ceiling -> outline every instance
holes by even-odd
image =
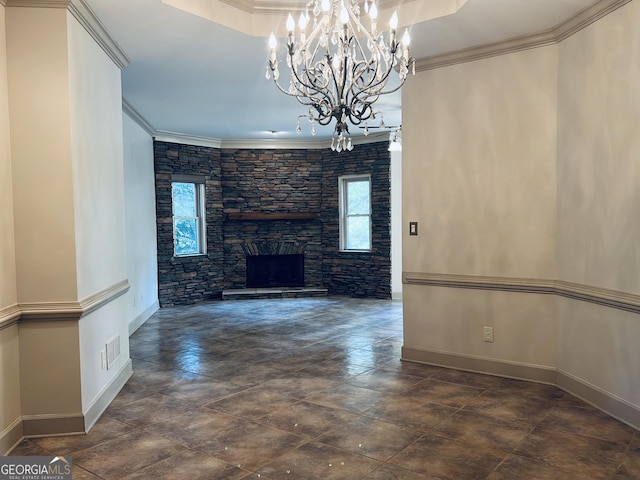
[[[297,116],[307,111],[296,100],[281,93],[265,77],[266,60],[268,55],[267,32],[280,27],[283,9],[296,3],[234,0],[85,0],[131,61],[122,72],[123,97],[126,103],[160,135],[178,135],[221,142],[256,140],[262,141],[287,140],[304,141],[311,138],[311,127],[303,122],[301,135],[296,133]],[[546,31],[560,24],[593,4],[595,0],[421,0],[401,1],[387,7],[381,3],[380,10],[398,9],[402,30],[407,26],[411,34],[411,55],[418,60],[481,45],[489,44],[528,34]],[[383,113],[385,125],[401,124],[401,98],[399,93],[380,99],[376,106]],[[318,127],[316,139],[328,138],[334,132],[332,126]],[[200,5],[199,16],[168,4],[188,6],[193,11]],[[433,13],[427,8],[437,3],[444,7],[441,13]]]

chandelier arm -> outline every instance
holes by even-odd
[[[310,81],[310,83],[306,83],[298,74],[297,69],[292,68],[292,73],[298,83],[303,87],[309,91],[306,92],[301,90],[298,86],[294,84],[294,86],[299,93],[303,96],[310,98],[313,102],[315,99],[314,95],[319,95],[320,99],[324,99],[328,100],[330,104],[333,103],[329,91],[323,89],[324,85],[318,86],[314,85],[313,80],[308,76],[309,69],[304,69],[307,73],[307,77]],[[290,95],[298,97],[298,95],[287,93]]]

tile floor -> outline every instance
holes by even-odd
[[[24,440],[12,455],[72,455],[75,479],[196,479],[327,480],[335,479],[420,480],[640,479],[640,433],[553,387],[399,361],[402,338],[402,307],[400,302],[331,298],[231,301],[161,309],[130,338],[135,374],[88,435]]]

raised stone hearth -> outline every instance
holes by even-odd
[[[300,288],[255,288],[233,289],[224,290],[222,293],[222,300],[238,300],[259,299],[282,298],[291,298],[318,297],[327,296],[328,292],[326,288],[310,287],[302,287]]]

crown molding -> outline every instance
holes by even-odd
[[[601,0],[596,3],[588,7],[566,21],[557,26],[553,30],[558,43],[567,38],[630,2],[632,0]]]
[[[103,24],[84,0],[72,0],[69,4],[69,10],[72,14],[79,22],[103,50],[122,71],[130,62],[130,60],[115,40],[110,35]]]
[[[321,149],[330,148],[331,142],[331,137],[327,138],[310,139],[306,138],[296,139],[231,139],[225,140],[158,130],[154,137],[155,140],[165,142],[224,149]],[[353,145],[365,144],[388,141],[390,132],[381,132],[371,133],[367,136],[351,136]]]
[[[144,130],[148,134],[153,137],[158,133],[153,127],[123,96],[122,100],[122,104],[123,112],[128,116]]]
[[[417,73],[418,72],[449,66],[517,52],[530,49],[556,44],[576,33],[614,11],[630,2],[632,0],[601,0],[558,25],[545,31],[516,37],[502,41],[418,59],[415,64]]]
[[[548,31],[525,35],[498,42],[492,44],[482,45],[434,56],[416,60],[415,66],[417,72],[435,69],[447,66],[454,65],[507,54],[554,44],[557,43],[552,30]]]

